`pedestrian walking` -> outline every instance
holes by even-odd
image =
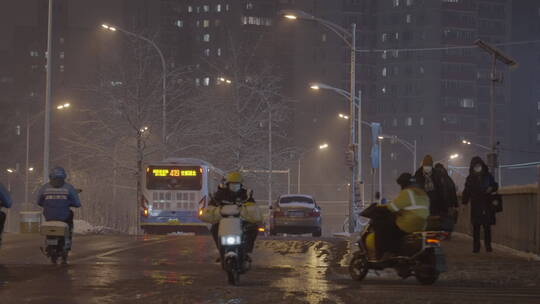
[[[455,225],[457,222],[458,213],[457,208],[459,207],[456,186],[453,180],[448,173],[448,172],[442,164],[438,163],[434,167],[440,174],[444,204],[447,208],[446,214],[441,220],[442,230],[448,232],[448,239],[450,239]]]
[[[470,201],[471,221],[473,228],[473,252],[478,253],[481,247],[480,236],[480,230],[483,229],[484,233],[484,244],[486,252],[492,252],[491,242],[492,238],[491,231],[491,226],[496,224],[495,210],[492,206],[491,200],[493,195],[498,189],[498,185],[495,181],[487,166],[481,158],[477,156],[472,159],[470,165],[469,174],[466,180],[465,187],[463,193],[463,205],[467,205]]]

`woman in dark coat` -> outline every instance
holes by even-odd
[[[491,241],[491,225],[495,225],[496,221],[495,216],[495,212],[491,206],[491,194],[498,190],[498,185],[495,181],[493,176],[484,162],[480,157],[474,157],[471,161],[469,175],[466,180],[465,187],[463,194],[463,204],[465,205],[471,202],[471,222],[473,226],[473,252],[478,253],[481,247],[480,240],[480,229],[484,228],[484,244],[487,252],[492,252]]]

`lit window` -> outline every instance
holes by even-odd
[[[387,57],[387,52],[385,49],[381,54],[382,59],[386,59]]]
[[[474,99],[470,98],[461,98],[460,101],[460,107],[465,108],[474,108],[475,106]]]
[[[65,66],[64,65],[60,65],[59,70],[60,68],[60,72],[64,72],[65,70]]]
[[[203,81],[203,85],[205,86],[209,86],[210,84],[210,79],[209,77],[205,77]]]
[[[196,8],[196,12],[199,13],[200,13],[200,8],[198,5]]]
[[[200,27],[200,22],[198,19],[196,22],[196,27]]]
[[[36,51],[30,51],[30,56],[33,57],[38,57],[39,55],[40,54]]]
[[[196,86],[200,86],[200,79],[198,78],[196,78],[195,81]]]
[[[205,49],[204,51],[204,55],[208,57],[209,55],[210,57],[210,49]]]
[[[393,152],[389,154],[391,155],[390,156],[391,160],[395,161],[396,159],[397,161],[397,155],[398,157],[397,153]]]
[[[230,5],[228,4],[226,4],[225,9],[227,11],[231,10],[230,9]]]
[[[382,70],[382,76],[385,77],[387,76],[387,69],[385,66]]]
[[[59,58],[62,59],[66,58],[65,57],[65,55],[64,51],[61,51],[59,54]]]
[[[387,90],[385,86],[384,85],[381,89],[382,93],[385,94],[386,94]]]
[[[188,11],[189,13],[193,12],[193,7],[192,6],[188,6]]]
[[[393,5],[394,7],[398,7],[399,6],[399,2],[401,1],[397,0],[393,0]]]
[[[210,34],[204,34],[203,37],[203,41],[208,42],[210,41]]]
[[[204,5],[203,8],[204,12],[209,12],[210,10],[210,9],[209,5]]]
[[[399,50],[392,50],[392,54],[394,58],[398,58],[399,56]]]
[[[399,40],[399,32],[396,32],[395,35],[395,40]]]
[[[536,124],[537,127],[540,127],[540,118],[538,118]]]
[[[222,8],[221,4],[217,4],[216,7],[216,12],[221,12]]]
[[[182,20],[177,20],[175,23],[175,24],[178,28],[182,28],[184,24]]]
[[[252,2],[248,2],[246,5],[246,9],[248,10],[253,9],[253,3]]]
[[[424,117],[420,117],[419,123],[421,127],[422,126],[424,125]]]
[[[388,38],[387,36],[389,36],[385,33],[384,32],[381,36],[381,40],[382,42],[386,42]]]
[[[221,48],[218,48],[217,51],[217,56],[221,56],[222,54],[222,52]]]
[[[203,22],[203,26],[204,28],[208,28],[210,25],[210,20],[204,20]]]
[[[412,15],[411,14],[407,14],[406,17],[406,23],[411,23],[412,21]]]
[[[120,81],[112,81],[110,82],[111,86],[116,87],[120,86],[124,83]]]
[[[413,121],[412,117],[407,117],[405,120],[405,125],[408,126],[412,126],[413,122]]]

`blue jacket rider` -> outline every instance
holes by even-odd
[[[43,213],[46,221],[61,221],[66,223],[69,225],[71,232],[73,229],[73,213],[70,209],[70,207],[81,207],[79,196],[77,190],[70,184],[65,182],[67,175],[65,171],[62,167],[56,167],[51,170],[49,175],[50,181],[41,187],[38,196],[37,204],[43,208]]]
[[[11,197],[9,193],[4,186],[0,183],[0,209],[3,207],[8,208],[12,207],[12,201]],[[6,220],[6,214],[0,210],[0,245],[1,245],[2,235],[4,227]]]

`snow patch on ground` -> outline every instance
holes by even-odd
[[[95,226],[83,220],[74,220],[74,233],[77,234],[81,234],[85,235],[92,234],[115,234],[120,233],[120,232],[112,228],[101,226]]]

